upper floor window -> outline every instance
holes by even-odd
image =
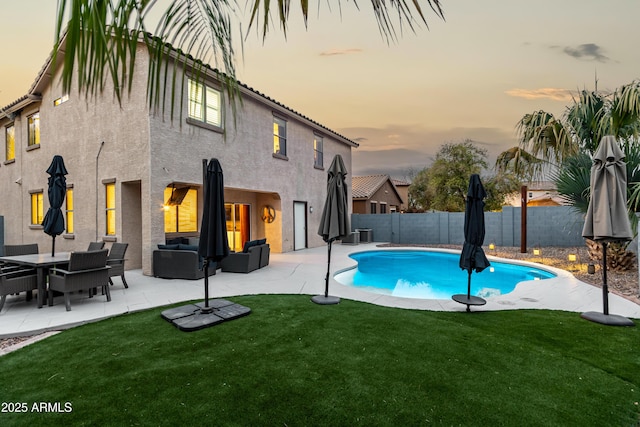
[[[115,183],[110,182],[105,184],[105,194],[106,198],[105,200],[106,222],[106,236],[114,236],[116,233],[116,204]]]
[[[66,191],[65,205],[66,227],[66,234],[74,234],[74,209],[73,188],[69,186]]]
[[[31,192],[31,225],[42,225],[44,217],[44,210],[43,203],[44,199],[42,190],[40,190]]]
[[[385,203],[380,203],[380,213],[383,214],[387,213],[387,204]]]
[[[323,137],[318,135],[314,135],[314,166],[318,168],[322,168],[323,166]]]
[[[218,127],[222,127],[221,102],[221,96],[219,91],[189,78],[188,94],[189,100],[189,108],[188,113],[190,118]]]
[[[15,159],[15,125],[11,124],[5,128],[5,139],[6,143],[5,145],[6,161],[10,161]]]
[[[377,212],[377,202],[371,202],[370,205],[370,213],[372,214],[376,214]]]
[[[283,119],[274,116],[273,127],[273,153],[278,155],[285,156],[287,151],[286,148],[286,128],[287,122]]]
[[[69,96],[70,95],[66,94],[58,98],[56,98],[53,102],[54,107],[57,106],[61,105],[63,103],[68,101],[69,100]]]
[[[38,112],[28,117],[28,146],[34,146],[40,144],[40,117]]]

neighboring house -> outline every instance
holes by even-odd
[[[527,186],[527,206],[531,207],[538,206],[558,206],[566,204],[560,196],[553,182],[551,181],[535,181],[522,184]],[[520,192],[507,196],[505,204],[518,207],[521,206],[521,193]]]
[[[353,213],[366,214],[382,214],[396,212],[400,212],[400,207],[403,201],[389,175],[371,175],[367,176],[357,176],[352,178],[352,187]]]
[[[146,96],[148,51],[140,44],[131,94],[125,94],[121,107],[116,101],[108,83],[103,95],[88,100],[75,89],[67,93],[62,92],[59,82],[60,70],[54,70],[50,57],[26,95],[0,110],[0,138],[5,154],[0,166],[1,196],[0,215],[4,217],[5,244],[39,243],[41,253],[50,250],[51,237],[44,234],[41,223],[48,206],[46,170],[55,154],[62,155],[68,171],[66,200],[64,208],[67,230],[56,241],[56,251],[85,250],[90,241],[128,242],[127,268],[143,268],[144,274],[152,274],[152,250],[170,238],[198,236],[202,209],[203,159],[218,158],[223,168],[229,242],[232,250],[242,250],[244,241],[265,237],[274,252],[284,252],[325,244],[316,232],[326,195],[327,169],[334,155],[341,154],[347,167],[351,170],[351,151],[356,143],[243,84],[239,88],[242,99],[234,116],[213,69],[207,68],[204,86],[185,76],[189,91],[176,94],[176,105],[184,104],[172,119],[168,114],[150,113]],[[351,187],[350,174],[346,184]]]
[[[400,196],[402,201],[400,207],[400,212],[405,212],[408,207],[409,193],[409,189],[410,183],[404,180],[392,179],[392,182],[396,188]]]

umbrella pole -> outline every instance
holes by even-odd
[[[332,241],[329,241],[328,248],[328,256],[327,271],[325,281],[325,298],[328,297],[329,283],[330,267],[331,249]]]
[[[607,252],[607,243],[603,241],[603,288],[602,286],[603,294],[603,314],[607,315],[609,314],[608,299],[607,271],[607,260],[606,256]]]
[[[468,291],[467,296],[470,300],[471,296],[470,290],[471,286],[471,273],[472,275],[470,268],[468,271]]]
[[[55,256],[55,240],[56,236],[54,236],[56,235],[52,236],[52,257]]]

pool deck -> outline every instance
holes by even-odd
[[[144,276],[141,270],[130,270],[125,273],[130,288],[125,289],[119,278],[114,278],[114,284],[111,288],[112,302],[106,302],[106,298],[100,294],[90,299],[86,293],[73,294],[71,304],[72,311],[66,312],[63,297],[56,297],[54,306],[37,309],[35,297],[31,302],[25,302],[24,293],[18,296],[9,296],[0,315],[0,338],[40,334],[44,332],[61,330],[106,318],[156,307],[204,298],[204,280],[169,280]],[[219,272],[209,278],[210,298],[219,298],[258,294],[300,294],[312,296],[324,293],[327,264],[327,246],[280,254],[272,252],[269,266],[248,274],[227,273]],[[587,311],[603,312],[603,298],[601,289],[577,280],[567,272],[543,266],[559,274],[558,278],[520,283],[510,294],[486,298],[487,302],[484,306],[471,307],[473,312],[502,310],[531,309],[545,309],[569,311],[579,313]],[[340,284],[331,277],[329,294],[344,299],[355,300],[378,305],[406,309],[466,312],[466,306],[450,300],[430,300],[402,298],[372,293]],[[376,243],[353,245],[332,244],[331,275],[355,265],[354,261],[348,257],[349,253],[377,249]],[[640,306],[622,297],[609,293],[609,313],[640,320]],[[460,284],[460,293],[466,293],[466,282]]]

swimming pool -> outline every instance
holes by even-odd
[[[407,298],[436,299],[450,299],[453,294],[467,293],[468,272],[459,268],[460,253],[417,250],[378,250],[353,253],[349,256],[357,262],[357,267],[340,272],[334,276],[335,280],[344,285],[356,287],[371,292]],[[519,282],[533,280],[540,280],[557,277],[555,273],[523,264],[491,261],[491,266],[479,273],[472,273],[470,294],[484,298],[507,294],[513,291]]]

